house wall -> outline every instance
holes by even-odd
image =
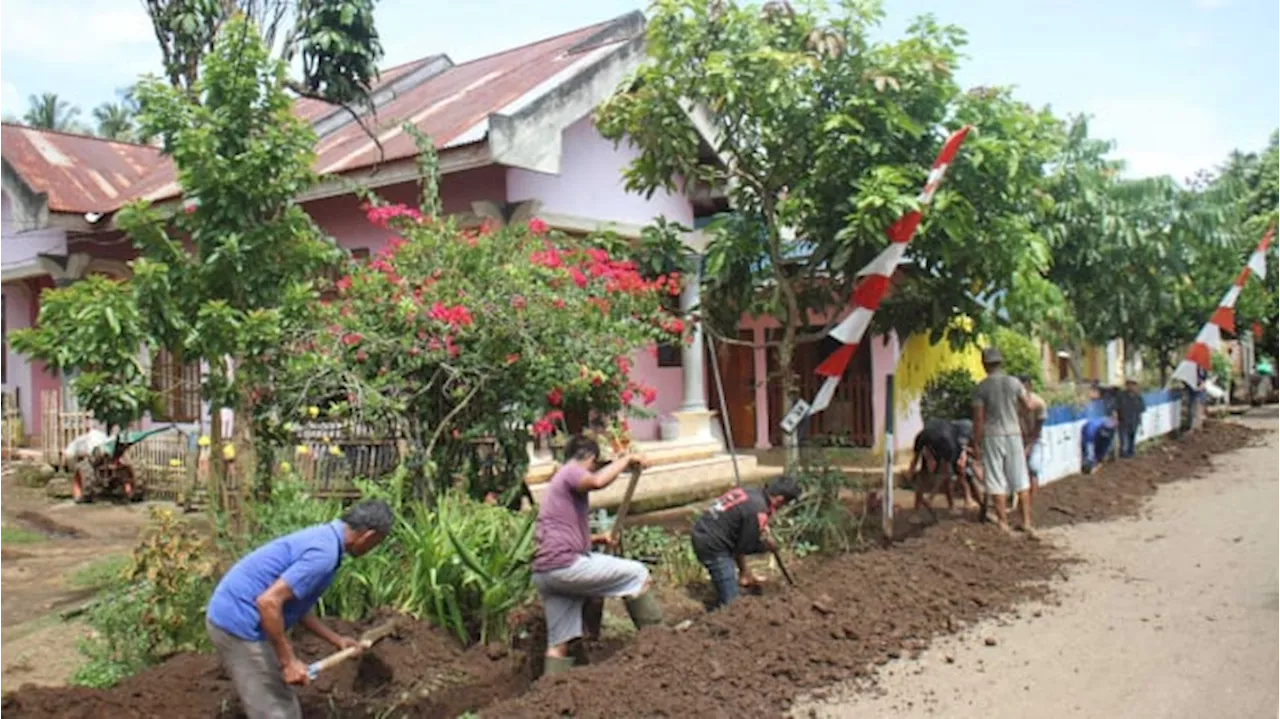
[[[34,392],[32,368],[25,357],[13,350],[10,343],[6,342],[5,350],[5,376],[2,389],[7,393],[17,393],[25,433],[29,435],[34,434],[32,422],[37,420],[32,408],[38,407],[38,402],[34,400]],[[4,298],[5,328],[8,333],[31,326],[34,315],[33,310],[35,303],[30,284],[25,279],[12,282],[4,283],[0,288]]]
[[[61,254],[66,253],[67,241],[65,231],[60,229],[48,229],[23,232],[13,226],[13,214],[7,193],[0,193],[0,241],[3,251],[0,260],[0,267],[5,275],[33,267],[38,253]]]
[[[304,209],[323,230],[335,238],[341,246],[349,249],[366,248],[375,253],[396,233],[378,227],[369,222],[361,206],[364,201],[352,194],[305,203]],[[447,175],[440,181],[443,212],[450,214],[471,212],[471,202],[482,200],[502,202],[506,191],[506,169],[492,166]],[[389,203],[401,203],[414,207],[419,207],[421,198],[418,182],[410,182],[379,189],[378,194]]]
[[[660,421],[662,416],[674,412],[683,404],[683,384],[684,370],[680,367],[659,367],[655,354],[642,350],[632,354],[633,365],[631,375],[637,381],[652,387],[658,392],[654,403],[646,408],[640,400],[634,401],[634,407],[653,415],[645,418],[635,417],[628,419],[633,437],[638,440],[660,440]],[[708,391],[714,391],[711,384],[707,384]]]
[[[694,214],[691,202],[681,194],[658,191],[648,198],[625,190],[623,172],[639,154],[628,142],[616,147],[596,131],[589,115],[566,127],[562,137],[563,145],[560,175],[551,175],[513,168],[506,171],[507,201],[514,202],[535,199],[542,201],[541,213],[634,225],[647,225],[659,216],[693,227]]]

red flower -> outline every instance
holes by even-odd
[[[555,430],[554,424],[550,421],[544,418],[535,421],[532,426],[532,434],[536,437],[542,437],[552,434]]]
[[[556,407],[560,406],[563,399],[563,393],[559,387],[553,389],[547,393],[546,398],[549,404]]]
[[[185,214],[191,214],[195,213],[199,205],[195,203],[191,203],[184,206],[183,210]]]
[[[546,233],[549,228],[547,224],[539,218],[535,217],[529,221],[528,228],[533,234],[540,235]]]
[[[553,306],[557,309],[565,309],[566,305],[565,301],[561,298],[557,297],[553,299]]]
[[[367,359],[367,353],[363,350],[359,350],[356,354],[355,358],[357,362],[364,363]]]
[[[629,374],[632,368],[631,360],[626,355],[620,355],[615,358],[615,363],[621,373],[625,375]]]
[[[526,299],[521,295],[516,295],[511,298],[510,303],[512,307],[518,310],[524,309],[527,305]]]
[[[679,335],[683,333],[685,328],[684,323],[680,318],[671,318],[663,322],[662,327],[664,330],[674,335]]]
[[[654,403],[657,397],[657,390],[654,388],[645,386],[641,388],[644,405],[648,406]]]
[[[419,347],[415,346],[411,346],[408,351],[408,354],[412,357],[416,357],[420,355],[421,351]]]
[[[634,398],[634,394],[631,389],[626,389],[621,393],[620,398],[623,404],[630,404]]]
[[[447,306],[437,300],[427,312],[429,318],[446,323],[455,328],[473,325],[473,318],[469,310],[461,305]]]
[[[564,419],[564,412],[558,409],[549,411],[544,415],[544,419],[551,421],[558,421]]]
[[[506,363],[509,365],[517,363],[521,358],[520,354],[516,353],[512,353],[507,355],[506,359]]]
[[[532,264],[555,269],[563,266],[563,258],[556,248],[548,246],[545,250],[535,251],[530,254],[530,261]]]
[[[363,339],[361,334],[357,333],[345,333],[342,338],[343,343],[348,346],[353,346],[359,344]]]
[[[416,223],[422,223],[423,219],[419,211],[401,204],[376,207],[370,207],[366,213],[368,219],[371,223],[384,229],[388,228],[391,221],[400,217],[406,217],[411,219]]]
[[[588,283],[588,278],[579,268],[570,268],[570,274],[575,284],[580,288],[585,288]]]
[[[658,346],[655,344],[651,344],[646,347],[646,352],[652,358],[656,359],[658,356]]]
[[[487,235],[491,233],[496,229],[496,225],[489,219],[487,218],[482,221],[478,232],[482,235]]]

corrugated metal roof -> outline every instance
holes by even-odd
[[[383,71],[377,87],[385,87],[421,68],[428,77],[420,84],[402,90],[378,109],[376,118],[367,117],[385,152],[381,156],[375,143],[354,120],[328,133],[317,143],[315,169],[322,174],[351,172],[379,163],[415,156],[415,140],[403,132],[402,125],[409,122],[431,137],[438,149],[484,140],[488,116],[550,90],[549,81],[575,65],[588,64],[641,32],[642,17],[634,13],[445,69],[433,75],[425,66],[444,57],[435,54]],[[3,154],[36,191],[49,191],[51,211],[111,212],[132,199],[165,200],[179,195],[180,189],[171,163],[154,148],[110,142],[95,138],[52,133],[60,138],[52,152],[37,152],[27,135],[45,133],[7,124],[4,129]],[[331,115],[337,106],[302,98],[294,106],[299,117],[313,123]],[[104,169],[115,180],[106,184],[96,181]],[[119,173],[119,164],[127,156],[131,173]]]
[[[160,149],[150,146],[118,142],[90,136],[33,128],[4,123],[2,129],[3,156],[34,191],[47,193],[49,210],[56,212],[83,213],[115,209],[137,195],[138,189],[161,161]]]

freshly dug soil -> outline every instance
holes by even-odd
[[[775,581],[761,597],[744,598],[725,611],[698,617],[685,632],[664,628],[646,630],[620,650],[618,643],[592,646],[593,665],[537,681],[545,635],[536,607],[524,613],[522,638],[511,647],[461,649],[450,636],[423,623],[405,620],[397,637],[384,640],[362,658],[336,667],[299,693],[306,717],[452,717],[478,709],[491,717],[776,716],[798,695],[869,674],[870,667],[922,649],[931,638],[995,613],[1007,612],[1023,601],[1050,597],[1050,581],[1066,560],[1047,545],[964,520],[946,519],[941,524],[912,528],[891,548],[796,564],[798,587],[788,588]],[[180,655],[109,690],[25,687],[5,698],[0,708],[16,717],[244,717],[233,688],[213,655]],[[1133,461],[1106,464],[1098,474],[1053,482],[1036,495],[1035,515],[1041,525],[1091,521],[1134,513],[1159,484],[1192,475],[1211,466],[1210,455],[1246,446],[1256,432],[1234,424],[1211,423],[1180,441],[1161,442]],[[307,660],[316,660],[332,650],[319,639],[301,631],[298,648]],[[382,618],[356,626],[335,622],[337,630],[353,636],[380,623]],[[668,611],[669,624],[684,613]]]

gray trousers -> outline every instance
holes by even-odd
[[[248,719],[301,719],[301,708],[294,689],[284,682],[281,666],[275,653],[269,642],[244,640],[234,636],[217,627],[206,619],[207,631],[222,664],[231,677]]]
[[[548,646],[555,646],[583,636],[583,606],[586,598],[607,597],[635,597],[642,593],[649,578],[648,568],[642,563],[599,553],[590,553],[579,557],[569,566],[545,572],[534,572],[532,580],[542,600],[547,620]]]

